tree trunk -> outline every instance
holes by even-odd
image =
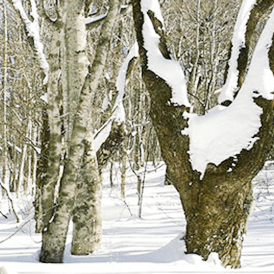
[[[243,235],[246,231],[246,223],[250,207],[250,202],[251,181],[235,182],[228,176],[224,175],[217,178],[216,176],[192,184],[189,188],[194,187],[193,184],[198,184],[197,189],[197,195],[191,195],[195,200],[191,200],[191,206],[185,202],[186,197],[184,197],[182,202],[184,206],[187,222],[187,226],[185,238],[187,250],[187,253],[193,253],[201,255],[205,260],[213,252],[217,252],[224,267],[228,265],[234,268],[240,267],[241,247],[242,247]],[[234,183],[237,187],[231,187]],[[181,195],[186,196],[181,193]]]
[[[149,68],[148,56],[150,52],[145,47],[143,32],[145,22],[143,17],[148,15],[155,32],[159,35],[158,46],[164,60],[171,59],[165,43],[163,24],[155,15],[154,11],[148,10],[146,15],[141,8],[143,1],[133,0],[133,12],[142,68],[142,76],[151,97],[151,118],[159,140],[163,159],[167,165],[169,179],[180,194],[181,201],[186,217],[187,224],[185,237],[187,253],[194,253],[200,255],[206,260],[211,252],[216,252],[224,266],[230,266],[234,268],[240,267],[240,259],[243,236],[246,226],[247,217],[250,211],[250,205],[252,197],[251,181],[261,169],[266,159],[271,146],[273,135],[273,102],[262,97],[254,98],[254,103],[262,109],[261,119],[261,127],[256,135],[258,139],[248,151],[244,149],[238,154],[225,160],[218,166],[209,163],[203,176],[197,171],[193,169],[189,157],[189,135],[180,133],[188,126],[188,120],[183,113],[189,112],[189,108],[185,106],[171,103],[173,88],[160,76]],[[273,53],[274,49],[273,43],[269,50],[270,68],[274,71]]]
[[[102,187],[101,179],[99,173],[95,151],[92,147],[93,141],[92,131],[90,131],[89,137],[91,141],[85,140],[85,149],[83,163],[80,172],[80,183],[78,183],[78,191],[76,199],[76,205],[74,210],[73,221],[74,225],[73,230],[73,237],[71,250],[71,254],[76,255],[87,255],[99,249],[101,245],[102,225],[101,209]]]
[[[124,146],[124,144],[122,144],[123,148],[122,149],[122,161],[121,165],[122,163],[121,172],[121,182],[120,191],[120,195],[122,199],[125,199],[125,195],[126,179],[127,162],[127,152]]]
[[[8,36],[7,15],[7,2],[3,0],[3,8],[4,40],[4,47],[2,59],[3,76],[2,85],[3,86],[2,93],[3,108],[2,133],[2,140],[3,138],[2,145],[3,149],[2,154],[2,177],[3,183],[7,188],[9,184],[8,159],[8,155],[7,138],[7,103],[8,81]]]
[[[112,28],[116,19],[120,2],[119,0],[111,1],[108,17],[102,27],[102,33],[99,44],[93,64],[89,69],[89,72],[86,77],[83,86],[80,90],[79,102],[73,124],[69,145],[69,151],[60,185],[60,190],[57,208],[52,222],[48,224],[43,233],[43,241],[40,256],[40,261],[48,263],[59,263],[63,261],[63,257],[69,222],[74,212],[76,213],[74,220],[74,228],[79,229],[79,234],[76,230],[73,235],[73,245],[72,252],[78,255],[87,254],[95,251],[89,248],[98,247],[98,234],[100,238],[101,227],[94,228],[94,224],[98,225],[101,219],[100,214],[101,208],[97,208],[95,213],[95,207],[100,205],[99,201],[101,196],[100,192],[101,188],[100,181],[97,177],[97,169],[95,157],[92,151],[92,126],[91,122],[92,114],[91,104],[92,94],[96,91],[106,60],[108,43],[112,35]],[[74,36],[77,41],[70,41],[74,46],[76,52],[81,43],[81,39],[87,39],[83,34],[83,30],[79,29],[80,36]],[[80,1],[75,1],[66,4],[74,6],[77,4],[78,15],[83,17],[83,10],[84,4]],[[75,205],[75,202],[79,176],[83,176],[79,182],[84,182],[83,187],[83,191],[86,189],[91,191],[80,192]],[[87,218],[81,215],[79,218],[78,212],[86,215],[89,217],[97,214],[93,222],[87,222]],[[77,22],[77,28],[84,27],[81,23],[85,22],[81,18],[75,19]],[[84,246],[81,241],[89,242],[89,246]],[[96,231],[94,240],[92,239],[93,235],[88,234]],[[82,224],[83,220],[88,223]],[[92,195],[97,191],[97,195]]]
[[[46,208],[50,208],[50,205],[54,203],[54,201],[50,201],[50,204],[46,204],[46,200],[42,201],[42,194],[44,181],[46,177],[47,173],[48,164],[49,148],[49,134],[50,136],[49,127],[48,114],[45,106],[42,109],[42,123],[41,138],[41,150],[38,161],[37,166],[36,188],[34,205],[35,211],[35,217],[36,225],[35,229],[36,233],[42,233],[44,226],[45,226],[44,221],[43,206]]]

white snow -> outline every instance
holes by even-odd
[[[229,67],[227,79],[225,84],[222,89],[222,91],[218,98],[219,104],[227,100],[233,101],[234,95],[237,88],[238,77],[239,71],[237,70],[238,62],[237,64],[239,54],[241,48],[245,46],[245,39],[246,25],[250,15],[252,9],[256,2],[256,0],[244,0],[241,6],[234,29],[232,41],[232,47],[231,56],[229,62]]]
[[[142,11],[144,15],[143,35],[144,39],[144,47],[147,51],[148,65],[148,69],[152,71],[157,75],[166,81],[167,84],[171,87],[172,91],[172,96],[169,102],[178,105],[190,106],[187,96],[187,92],[186,88],[185,79],[183,71],[178,62],[172,59],[171,60],[164,58],[158,47],[160,41],[160,37],[155,31],[152,24],[150,19],[147,13],[150,10],[154,12],[157,19],[163,23],[163,19],[162,17],[158,0],[153,0],[149,1],[143,0],[141,2]]]
[[[124,60],[122,65],[119,70],[119,72],[116,83],[116,87],[118,91],[119,92],[116,100],[115,105],[116,106],[122,102],[124,96],[125,90],[125,85],[126,79],[129,63],[133,58],[138,57],[138,45],[136,41],[133,46],[131,48],[127,56]]]
[[[101,145],[105,142],[109,135],[111,130],[113,119],[109,119],[94,135],[94,141],[93,146],[95,153],[100,149]]]
[[[182,133],[190,135],[190,147],[189,152],[191,161],[193,168],[201,173],[201,177],[203,177],[207,164],[212,163],[218,166],[222,161],[238,154],[244,149],[250,149],[258,138],[254,136],[258,133],[261,124],[260,117],[262,113],[262,109],[254,103],[254,98],[261,96],[266,99],[273,100],[274,84],[274,78],[269,66],[268,55],[268,51],[270,46],[274,28],[274,10],[270,17],[258,43],[255,50],[246,79],[238,95],[231,105],[226,108],[218,106],[204,116],[198,116],[194,114],[185,114],[189,119],[189,128]]]
[[[108,13],[108,10],[106,13],[99,15],[95,17],[89,17],[85,18],[85,23],[86,25],[94,23],[99,21],[107,17]]]
[[[138,56],[138,46],[136,42],[132,47],[120,68],[117,79],[116,84],[116,86],[118,93],[115,103],[113,107],[112,114],[111,116],[106,122],[98,131],[94,136],[94,148],[96,153],[99,149],[100,149],[101,145],[105,142],[109,135],[111,130],[113,120],[120,124],[124,122],[125,120],[125,112],[123,104],[123,99],[125,91],[125,86],[126,76],[128,68],[129,63],[133,58]],[[105,101],[103,107],[105,107],[106,103]]]
[[[34,233],[34,222],[29,222],[11,238],[2,242],[24,224],[16,224],[8,210],[7,200],[1,200],[1,211],[10,218],[6,219],[0,214],[0,273],[2,274],[4,268],[7,274],[32,273],[56,274],[61,273],[93,273],[146,274],[158,273],[162,274],[183,273],[231,273],[233,270],[221,268],[217,255],[212,253],[206,263],[199,256],[191,254],[186,255],[184,242],[180,240],[185,230],[185,221],[178,194],[173,187],[164,185],[165,166],[146,174],[146,179],[143,203],[142,218],[136,217],[138,212],[136,188],[136,177],[128,169],[127,176],[126,199],[122,200],[119,196],[119,166],[116,164],[114,173],[118,176],[114,178],[115,186],[111,191],[109,184],[109,173],[105,169],[103,173],[104,184],[102,205],[103,209],[103,236],[101,250],[89,256],[73,256],[69,254],[72,232],[70,227],[65,254],[64,264],[39,264],[38,259],[38,254],[41,244],[41,235]],[[274,171],[272,165],[269,169],[263,170],[254,181],[255,189],[255,197],[257,201],[254,211],[249,220],[248,228],[244,243],[242,258],[242,269],[232,272],[241,273],[274,273],[274,192]],[[21,209],[20,214],[26,222],[30,217],[26,215],[28,210],[23,203],[19,205]],[[147,170],[154,170],[150,162]]]

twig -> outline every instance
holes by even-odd
[[[32,218],[27,221],[16,230],[16,231],[6,238],[4,240],[0,241],[0,244],[6,241],[11,238],[21,230],[24,226],[30,222],[33,218]]]
[[[8,219],[9,218],[0,211],[0,213],[4,218]]]

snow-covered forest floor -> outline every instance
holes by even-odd
[[[165,165],[161,165],[157,170],[147,172],[145,176],[145,184],[141,218],[137,217],[139,211],[136,184],[136,176],[129,171],[127,178],[126,196],[125,200],[120,198],[118,181],[116,181],[115,187],[111,190],[109,183],[109,174],[104,172],[103,205],[103,231],[102,248],[95,254],[88,256],[71,256],[69,252],[71,231],[67,241],[64,264],[42,264],[38,262],[38,256],[41,243],[41,236],[34,233],[34,221],[28,221],[32,217],[27,215],[32,210],[28,202],[19,204],[22,221],[19,225],[8,211],[7,201],[1,200],[1,212],[9,217],[6,219],[0,214],[0,273],[88,273],[161,273],[263,273],[274,273],[274,166],[269,165],[254,179],[254,194],[256,202],[253,212],[249,219],[247,233],[245,237],[242,258],[242,268],[238,270],[222,269],[214,253],[205,263],[198,255],[184,255],[184,243],[181,239],[185,228],[185,220],[178,195],[173,186],[164,186]],[[150,164],[147,168],[148,171],[154,169]],[[118,170],[115,178],[119,178]],[[10,239],[6,239],[17,231]]]

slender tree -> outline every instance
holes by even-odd
[[[89,67],[82,86],[78,83],[76,88],[77,79],[81,82],[82,77],[77,69],[80,64],[82,74],[86,70],[81,63],[75,60],[74,56],[68,64],[70,68],[69,72],[74,74],[73,82],[70,87],[74,94],[79,94],[78,102],[69,137],[69,145],[68,154],[60,184],[60,188],[57,207],[53,217],[53,221],[47,225],[43,232],[43,242],[40,257],[40,262],[62,262],[69,222],[73,214],[74,229],[71,253],[78,255],[90,254],[100,246],[101,232],[101,211],[100,206],[101,194],[101,182],[98,171],[96,155],[93,146],[93,141],[92,112],[91,103],[92,95],[98,87],[99,80],[105,65],[108,44],[112,35],[112,28],[116,20],[120,4],[120,0],[110,1],[110,6],[108,15],[102,27],[100,40],[98,46],[93,62]],[[69,41],[72,54],[71,56],[84,53],[84,48],[86,44],[86,35],[84,17],[84,10],[85,6],[83,2],[78,0],[67,3],[67,10],[74,9],[75,15],[72,21],[66,20],[64,27],[73,34],[73,39]],[[74,32],[79,32],[76,36]],[[84,57],[78,59],[82,61]]]

